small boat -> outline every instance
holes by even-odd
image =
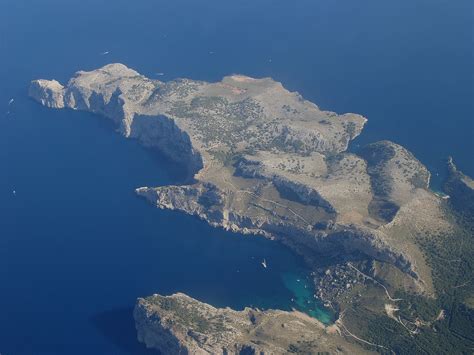
[[[100,54],[102,55],[106,55],[110,53],[109,51],[105,51]]]
[[[14,190],[12,191],[13,195],[16,195],[16,191]]]
[[[296,279],[297,282],[300,282],[300,279]]]
[[[156,73],[157,76],[161,76],[166,75],[162,72],[160,72]]]
[[[14,101],[14,99],[12,98],[10,99],[8,104],[11,105]]]
[[[261,263],[264,268],[267,268],[267,264],[265,259],[263,259],[263,261]]]

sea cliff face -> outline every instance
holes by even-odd
[[[323,110],[269,78],[258,79],[237,75],[225,77],[221,82],[211,83],[182,79],[166,82],[149,79],[121,64],[111,64],[93,71],[78,73],[64,86],[56,81],[34,80],[30,86],[29,95],[45,106],[89,111],[110,118],[125,137],[135,138],[148,147],[156,149],[186,167],[189,173],[188,185],[137,188],[136,193],[160,208],[173,209],[197,216],[214,226],[246,234],[257,234],[281,241],[296,251],[313,267],[318,254],[340,255],[345,260],[362,256],[395,266],[413,285],[413,291],[434,296],[431,271],[417,242],[418,234],[450,233],[454,228],[444,209],[444,200],[428,189],[430,173],[406,148],[389,141],[377,142],[362,148],[358,154],[346,152],[350,141],[359,135],[367,120],[358,114],[338,114]],[[154,334],[166,334],[154,345],[159,348],[168,346],[179,352],[193,352],[192,341],[170,325],[171,321],[151,323],[150,305],[141,301],[135,311],[140,323],[139,337],[152,347]],[[231,351],[241,351],[240,341],[232,341]]]
[[[54,108],[64,108],[64,95],[65,89],[58,81],[54,80],[36,80],[31,82],[29,89],[29,96],[39,102],[43,105],[47,107]]]
[[[122,64],[113,64],[95,72],[78,72],[75,77],[71,79],[66,87],[54,80],[35,80],[30,83],[29,96],[48,107],[55,108],[68,108],[87,111],[102,115],[115,122],[124,136],[137,139],[145,146],[158,149],[169,158],[181,164],[188,169],[190,176],[203,167],[202,157],[193,147],[188,133],[177,126],[175,121],[163,115],[157,114],[149,115],[147,111],[137,109],[137,103],[154,87],[150,81]],[[116,81],[111,85],[105,85],[109,80]]]

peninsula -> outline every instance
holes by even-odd
[[[367,308],[369,296],[375,298],[372,311],[417,334],[423,324],[409,325],[418,315],[395,316],[400,300],[392,294],[398,291],[426,299],[435,299],[438,294],[431,255],[420,236],[450,236],[462,229],[452,214],[448,201],[429,190],[430,173],[424,165],[402,146],[389,141],[376,142],[363,147],[355,154],[347,151],[349,143],[361,133],[367,120],[360,115],[351,113],[341,114],[323,110],[270,78],[257,79],[241,75],[230,75],[215,83],[182,79],[165,82],[150,79],[121,64],[111,64],[90,72],[80,71],[65,85],[53,80],[33,80],[29,89],[29,96],[48,107],[89,111],[110,118],[125,137],[138,139],[143,145],[155,149],[185,167],[188,174],[186,185],[137,187],[136,193],[160,208],[177,210],[199,217],[213,226],[246,234],[255,234],[280,241],[297,252],[314,271],[314,278],[318,296],[338,310],[341,314],[331,333],[317,322],[296,312],[245,310],[241,312],[216,309],[181,294],[165,297],[158,295],[139,300],[135,311],[139,340],[162,351],[181,349],[179,353],[244,353],[245,349],[267,353],[327,351],[345,353],[357,353],[390,349],[390,344],[380,344],[372,331],[370,339],[350,330],[349,324],[368,329],[368,322],[357,325],[357,317],[349,314],[356,300]],[[332,254],[336,263],[324,270],[317,270],[317,257],[322,254]],[[190,309],[198,313],[192,322],[182,318]],[[466,180],[452,165],[453,174]],[[210,327],[219,327],[218,331],[209,332]],[[462,186],[473,191],[471,183]],[[301,331],[301,343],[295,340]],[[271,334],[279,340],[269,341]]]

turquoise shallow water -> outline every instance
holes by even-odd
[[[296,273],[286,272],[282,274],[284,285],[294,294],[291,300],[292,304],[292,308],[306,313],[316,318],[326,325],[331,324],[335,319],[336,314],[329,309],[325,308],[321,301],[314,297],[314,283],[309,273],[302,271],[303,272]]]
[[[473,102],[472,1],[418,0],[391,2],[338,0],[334,1],[306,0],[295,2],[279,0],[205,1],[115,0],[2,0],[0,4],[0,354],[131,354],[148,353],[136,340],[131,309],[137,296],[181,291],[218,306],[297,308],[312,313],[325,322],[332,315],[320,312],[302,282],[307,276],[301,261],[281,245],[258,238],[250,238],[213,229],[194,218],[177,213],[156,210],[133,194],[134,187],[177,183],[182,175],[177,167],[133,142],[122,139],[107,121],[86,113],[45,109],[27,99],[28,82],[35,78],[68,79],[76,70],[96,68],[111,62],[122,62],[148,76],[163,72],[162,80],[180,77],[214,81],[234,72],[259,77],[270,76],[327,110],[361,113],[370,119],[366,129],[355,145],[388,138],[406,146],[433,171],[433,186],[438,186],[444,170],[443,161],[450,154],[464,171],[473,175]],[[270,267],[264,270],[259,263],[265,257]]]

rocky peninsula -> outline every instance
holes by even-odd
[[[193,299],[183,294],[179,293],[169,296],[154,295],[137,301],[134,313],[138,335],[138,339],[151,348],[159,349],[163,354],[275,354],[298,353],[318,353],[359,354],[367,352],[356,344],[349,343],[340,337],[335,327],[326,327],[315,319],[303,313],[274,310],[263,311],[256,309],[246,308],[242,311],[237,311],[227,308],[216,308]]]
[[[359,114],[339,114],[323,110],[270,78],[257,79],[241,75],[230,75],[215,83],[182,79],[165,82],[148,78],[121,64],[111,64],[92,71],[79,71],[65,86],[54,80],[33,80],[28,95],[47,107],[89,111],[110,118],[125,137],[138,139],[143,145],[155,149],[185,167],[188,173],[187,183],[179,186],[139,187],[135,191],[157,207],[176,210],[199,217],[214,226],[246,234],[256,234],[283,242],[304,257],[309,267],[315,268],[315,257],[322,253],[342,256],[348,271],[355,272],[347,263],[363,256],[381,267],[371,266],[372,273],[397,275],[397,282],[392,283],[417,294],[432,297],[436,295],[430,264],[417,239],[420,234],[450,234],[457,227],[445,210],[445,200],[429,190],[430,173],[424,165],[402,146],[387,140],[367,145],[355,154],[347,151],[349,143],[361,133],[367,120]],[[316,321],[296,312],[245,310],[241,312],[217,309],[180,294],[168,297],[154,296],[138,301],[135,311],[139,339],[151,347],[181,353],[281,353],[298,346],[292,341],[301,334],[301,342],[312,342],[311,351],[328,351],[332,353],[358,353],[360,349],[326,330]],[[190,309],[197,314],[191,324],[178,317]],[[325,270],[315,271],[315,284],[321,284]],[[212,330],[219,326],[219,337]]]

